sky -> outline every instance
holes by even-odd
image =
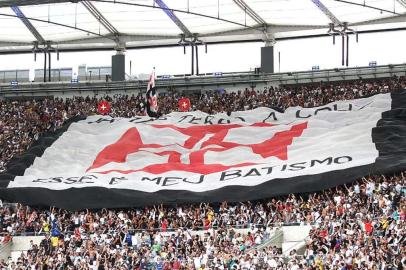
[[[312,66],[318,66],[322,69],[341,67],[341,42],[337,41],[334,46],[331,37],[315,38],[279,41],[275,45],[275,72],[279,71],[278,55],[279,51],[281,55],[280,72],[311,70]],[[354,36],[350,36],[350,67],[367,66],[370,61],[376,61],[378,65],[406,63],[406,31],[391,32],[368,34],[361,34],[357,44]],[[209,45],[207,55],[204,51],[204,47],[200,47],[199,54],[200,73],[221,72],[233,72],[248,71],[260,66],[260,48],[265,44],[261,42],[246,43],[215,45]],[[132,64],[131,75],[148,74],[155,66],[157,75],[165,75],[186,74],[190,73],[191,63],[190,47],[185,55],[182,47],[130,50],[126,51],[126,73],[130,75],[130,60]],[[111,56],[115,54],[114,50],[101,52],[61,53],[59,62],[53,55],[52,68],[71,68],[75,66],[84,64],[89,67],[98,66],[111,66]],[[43,68],[43,57],[39,56],[35,63],[33,54],[25,54],[21,55],[0,55],[0,70],[8,70],[38,68]]]

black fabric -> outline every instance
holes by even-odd
[[[229,186],[206,192],[194,192],[178,190],[174,191],[164,190],[152,193],[123,189],[110,189],[99,187],[73,188],[62,190],[53,190],[42,188],[0,188],[0,198],[13,202],[18,202],[34,206],[55,206],[71,210],[77,210],[86,208],[97,209],[106,207],[115,208],[133,207],[161,203],[174,204],[178,203],[236,201],[255,200],[293,193],[300,193],[313,192],[348,183],[367,175],[395,173],[406,169],[406,91],[403,90],[392,94],[392,110],[382,113],[382,118],[378,121],[377,126],[372,131],[372,138],[380,155],[373,164],[335,171],[331,171],[315,175],[300,176],[287,179],[273,179],[256,186]],[[46,134],[28,150],[26,154],[21,157],[14,158],[10,164],[8,172],[0,175],[0,183],[4,187],[18,175],[22,175],[34,156],[40,156],[51,141],[43,138],[53,138],[54,142],[68,127],[72,122],[80,119],[73,119],[54,134]]]
[[[149,89],[146,94],[146,101],[147,107],[146,105],[147,115],[150,117],[155,118],[159,118],[160,116],[157,111],[154,111],[152,107],[154,106],[151,103],[151,99],[155,98],[155,99],[157,98],[156,93],[156,88],[154,87],[150,89]]]
[[[372,168],[372,172],[384,174],[400,171],[406,169],[406,90],[401,90],[391,94],[392,101],[391,110],[383,113],[382,118],[378,121],[377,126],[372,132],[372,137],[377,149],[379,152],[379,156]]]
[[[41,188],[20,188],[4,189],[0,190],[0,197],[9,201],[17,201],[24,204],[35,206],[54,206],[74,211],[83,209],[120,208],[134,207],[161,203],[172,204],[181,203],[206,202],[217,202],[226,201],[233,202],[238,201],[255,200],[293,193],[303,193],[316,191],[333,187],[342,184],[350,182],[359,177],[364,176],[369,174],[372,166],[368,165],[345,170],[325,173],[317,175],[309,175],[296,177],[288,179],[274,179],[257,186],[250,187],[240,186],[230,186],[207,192],[194,192],[178,190],[174,191],[165,190],[152,193],[123,189],[110,189],[99,187],[73,188],[65,190],[52,190]]]
[[[7,187],[9,181],[13,181],[15,176],[20,176],[24,175],[25,169],[32,165],[36,157],[41,157],[47,147],[51,146],[69,127],[73,123],[85,119],[85,116],[77,116],[72,118],[65,122],[63,126],[59,129],[55,131],[50,131],[46,132],[40,136],[38,140],[34,142],[26,152],[22,155],[13,157],[8,164],[7,169],[5,173],[0,173],[0,187],[2,188]],[[0,189],[0,195],[4,192]]]

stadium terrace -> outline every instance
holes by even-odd
[[[406,0],[282,0],[150,0],[2,0],[0,4],[0,270],[406,270],[406,41]]]

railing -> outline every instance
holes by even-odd
[[[219,229],[228,229],[226,230],[232,229],[237,230],[241,229],[262,228],[266,228],[267,225],[264,224],[249,224],[251,225],[239,226],[235,226],[227,225],[223,227],[215,226],[208,228],[204,227],[200,227],[194,228],[193,233],[202,232],[206,232],[210,229],[218,230]],[[160,228],[134,229],[127,230],[131,233],[153,232],[170,233],[174,233],[179,230],[184,231],[190,230],[190,228],[182,227],[176,228],[167,228],[165,231]],[[44,236],[50,233],[48,232],[39,231],[37,232],[15,232],[11,235],[16,236]],[[279,227],[284,226],[283,223],[272,223],[274,224],[267,224],[273,227]],[[67,234],[74,234],[74,231],[61,231],[62,233]],[[110,230],[105,233],[116,233],[120,231],[114,230]],[[93,234],[89,232],[81,233],[87,235]],[[292,222],[291,226],[294,226]]]
[[[12,240],[11,240],[5,244],[0,244],[0,259],[6,260],[9,256],[10,255],[12,244],[13,246]]]
[[[193,232],[201,232],[208,231],[208,229],[212,229],[216,230],[221,229],[242,229],[261,228],[265,228],[269,227],[276,228],[280,228],[284,226],[314,226],[320,224],[324,222],[324,220],[318,220],[311,222],[278,222],[263,224],[248,224],[235,226],[231,225],[220,226],[202,227],[195,227]],[[164,231],[160,228],[133,229],[129,229],[129,232],[133,233],[152,232],[157,232],[174,233],[179,230],[186,231],[192,229],[185,227],[178,227],[176,228],[168,228]],[[41,231],[36,232],[14,232],[11,236],[44,236],[48,234],[48,233]],[[339,220],[334,220],[334,222],[362,222],[358,219],[337,219]],[[380,222],[383,216],[381,217],[375,217],[369,220],[371,221]],[[74,234],[74,231],[61,231],[65,234]],[[105,233],[115,233],[120,232],[115,230],[110,230]],[[93,233],[87,232],[82,233],[88,235]],[[12,206],[17,204],[12,203],[8,204]],[[7,204],[3,204],[3,206]]]
[[[280,228],[283,226],[298,226],[315,225],[321,222],[306,222],[302,223],[294,222],[275,222],[277,223],[257,224],[250,224],[234,226],[233,225],[217,226],[212,226],[208,228],[204,227],[195,227],[193,232],[201,232],[208,231],[208,229],[212,229],[216,230],[223,229],[241,229],[262,228],[266,228],[270,226],[273,228]],[[152,232],[157,232],[174,233],[179,230],[186,231],[192,228],[181,227],[176,228],[167,228],[165,231],[160,228],[134,229],[129,229],[129,232],[133,233]],[[16,236],[44,236],[48,234],[47,232],[39,231],[37,232],[15,232],[11,235]],[[74,231],[61,231],[65,234],[67,233],[70,234],[74,234]],[[119,231],[114,230],[110,230],[105,233],[116,233]],[[86,232],[83,234],[91,234],[90,232]]]
[[[286,256],[289,256],[289,253],[294,250],[298,251],[300,249],[306,246],[306,244],[305,240],[300,240],[302,241],[293,241],[297,244],[295,244],[287,249],[287,250],[282,253]],[[285,243],[287,243],[286,241]]]
[[[260,244],[259,245],[255,245],[252,249],[257,250],[261,250],[273,244],[282,244],[283,240],[281,241],[278,240],[283,237],[283,231],[279,228],[277,228],[274,234],[271,238],[267,239],[263,239],[265,240]]]
[[[79,81],[106,81],[106,76],[111,76],[111,67],[104,66],[100,67],[90,67],[80,66],[78,72],[78,77]],[[30,81],[30,70],[24,69],[19,69],[15,70],[4,70],[0,71],[0,83],[9,84],[12,80],[20,83],[26,83]],[[58,68],[56,69],[51,69],[51,78],[52,82],[70,82],[72,77],[72,68]],[[35,72],[35,81],[42,81],[44,76],[44,71],[41,69],[37,69]],[[48,76],[48,72],[46,75]]]

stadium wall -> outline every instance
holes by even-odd
[[[165,78],[161,77],[156,80],[156,85],[160,93],[173,91],[182,92],[201,92],[221,90],[225,89],[230,92],[252,88],[262,90],[266,87],[282,85],[302,84],[311,83],[363,80],[386,78],[397,76],[406,76],[406,64],[394,65],[372,67],[311,71],[307,71],[292,73],[266,74],[244,73],[222,74],[202,76],[190,76]],[[92,81],[73,83],[28,83],[0,84],[0,98],[35,97],[62,97],[102,95],[107,94],[111,95],[118,94],[137,94],[140,92],[145,93],[147,86],[147,81],[136,80],[121,82],[96,82]]]

